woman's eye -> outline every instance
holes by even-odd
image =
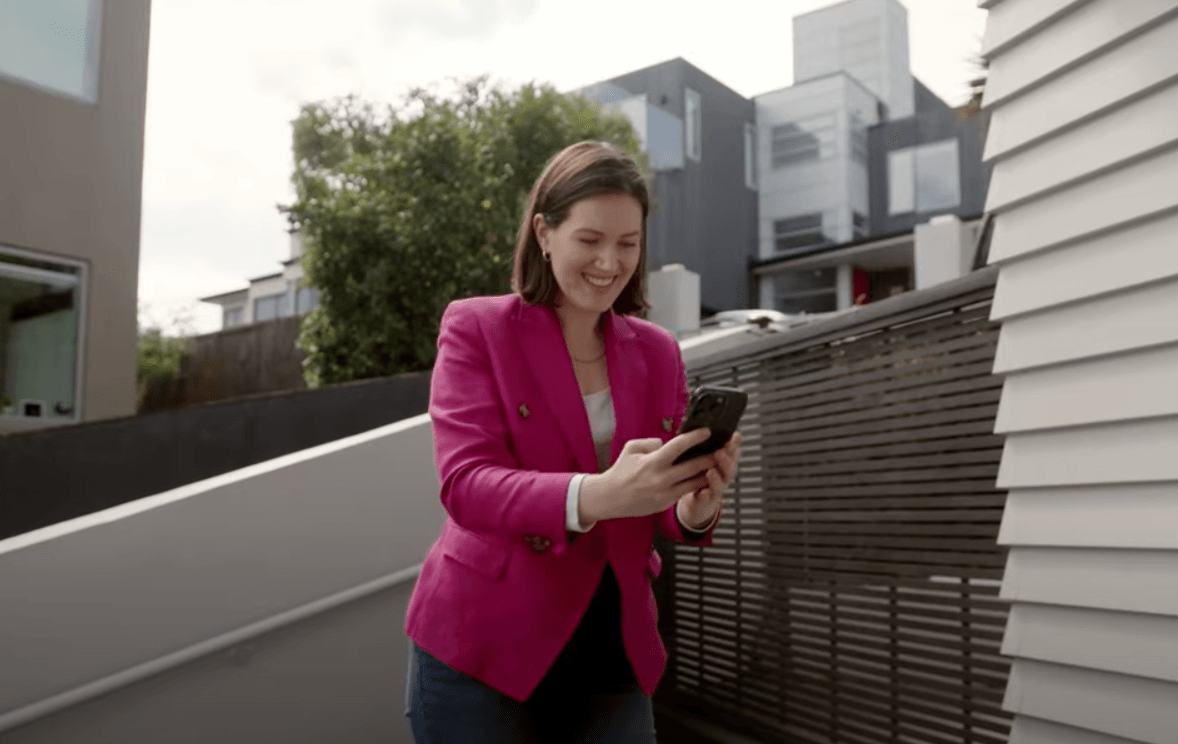
[[[596,245],[598,241],[597,240],[581,239],[584,244],[592,246],[592,245]]]
[[[620,246],[627,249],[637,247],[637,245],[633,243],[621,243]]]

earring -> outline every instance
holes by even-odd
[[[550,253],[548,252],[542,252],[544,260],[546,263],[550,263]]]

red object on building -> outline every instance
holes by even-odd
[[[853,305],[865,305],[870,302],[871,286],[870,279],[867,271],[859,267],[853,267],[852,290]]]

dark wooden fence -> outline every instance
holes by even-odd
[[[194,337],[192,349],[182,360],[179,371],[174,377],[149,380],[139,404],[139,413],[232,399],[250,395],[307,389],[301,369],[305,355],[297,346],[300,317],[291,316],[236,327],[209,334]]]
[[[992,432],[1003,380],[991,374],[999,327],[988,319],[996,272],[987,269],[952,283],[902,296],[700,361],[688,369],[692,384],[738,385],[750,393],[740,465],[713,548],[670,547],[660,603],[672,662],[659,693],[660,706],[692,712],[766,742],[996,744],[1008,740],[1009,716],[1000,710],[1010,663],[998,654],[1008,609],[997,596],[1006,552],[995,543],[1006,494],[994,488],[1003,440]]]

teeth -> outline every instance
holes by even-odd
[[[595,285],[593,286],[603,287],[607,286],[612,283],[613,279],[600,279],[586,275],[584,275],[586,280],[591,284]]]

